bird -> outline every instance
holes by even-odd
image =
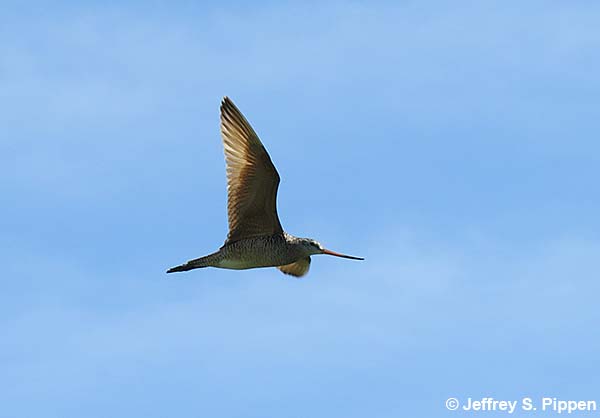
[[[355,260],[364,260],[364,258],[342,254],[326,249],[314,239],[296,237],[284,231],[279,220],[276,204],[277,194],[280,177],[267,151],[252,127],[230,98],[225,95],[220,104],[220,127],[225,156],[227,184],[227,207],[229,231],[224,245],[216,252],[168,269],[167,273],[182,272],[205,267],[212,267],[237,270],[267,267],[275,267],[285,274],[301,278],[309,271],[312,255],[323,254]]]

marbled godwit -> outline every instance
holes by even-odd
[[[213,267],[231,269],[246,269],[264,267],[276,267],[284,273],[298,277],[305,275],[309,269],[312,255],[323,254],[357,260],[364,259],[338,253],[323,248],[321,244],[312,239],[292,236],[283,230],[278,217],[276,206],[276,198],[280,178],[266,150],[254,130],[239,110],[227,96],[221,102],[221,132],[225,151],[227,180],[229,233],[223,246],[216,252],[206,256],[188,261],[184,264],[169,269],[167,273],[185,271],[205,267]]]

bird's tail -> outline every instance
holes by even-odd
[[[194,269],[212,266],[214,266],[215,256],[217,253],[191,260],[183,264],[174,267],[167,270],[167,274],[168,273],[187,271]]]

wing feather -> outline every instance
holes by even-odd
[[[309,270],[311,261],[310,257],[302,258],[295,262],[287,265],[281,266],[276,267],[284,273],[290,275],[297,277],[301,277],[305,275]]]
[[[283,232],[278,216],[276,206],[277,192],[280,178],[266,150],[254,130],[239,110],[228,97],[224,97],[221,106],[221,133],[225,151],[228,197],[228,209],[229,231],[225,244],[244,239],[260,236],[271,235]]]

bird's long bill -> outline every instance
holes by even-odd
[[[364,260],[364,258],[347,255],[341,254],[330,250],[324,249],[323,248],[322,253],[325,254],[349,259],[358,260]]]

